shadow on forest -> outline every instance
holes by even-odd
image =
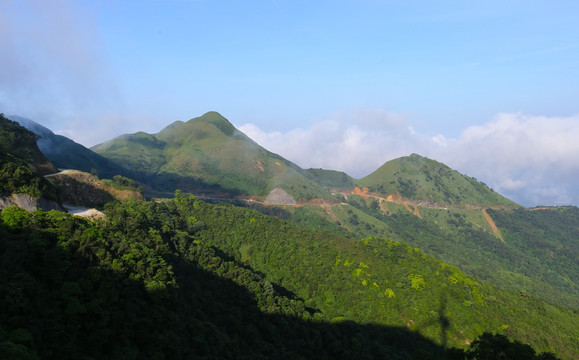
[[[218,184],[211,184],[197,178],[169,173],[151,174],[140,174],[134,173],[131,174],[136,181],[145,186],[145,196],[149,198],[152,197],[173,197],[176,190],[179,190],[197,195],[236,196],[242,193],[237,189],[233,189],[225,188]]]
[[[56,238],[38,242],[37,238],[46,237],[46,233],[34,232],[11,234],[0,229],[3,240],[0,244],[0,275],[12,274],[9,280],[0,284],[0,336],[21,329],[30,335],[9,343],[15,346],[7,350],[35,353],[42,359],[181,359],[186,358],[219,359],[438,359],[446,357],[447,350],[415,332],[399,327],[356,324],[350,321],[336,323],[308,320],[286,315],[267,314],[259,310],[255,297],[244,287],[202,269],[196,264],[177,257],[168,258],[176,275],[178,286],[150,291],[139,281],[130,279],[126,270],[113,271],[103,268],[96,259],[98,248],[78,243],[79,248],[56,246]],[[441,324],[447,324],[443,307],[440,311]]]

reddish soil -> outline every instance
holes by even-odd
[[[262,162],[258,160],[257,162],[256,160],[256,167],[259,168],[263,173],[264,171],[264,170]]]
[[[413,205],[414,207],[414,209],[413,214],[420,218],[422,218],[417,205]]]
[[[494,234],[498,237],[504,242],[504,240],[498,228],[491,217],[487,212],[483,207],[482,212],[485,218],[489,224]]]

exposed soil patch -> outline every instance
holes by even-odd
[[[413,205],[414,207],[414,209],[413,214],[420,218],[422,218],[417,205]]]
[[[489,224],[494,234],[504,242],[504,240],[498,228],[491,217],[486,210],[483,207],[482,212],[486,220]]]
[[[262,162],[258,160],[257,162],[256,160],[256,167],[260,170],[262,171],[260,172],[265,172]]]
[[[86,218],[90,220],[95,220],[104,218],[107,216],[103,213],[93,208],[88,208],[66,205],[65,206],[65,207],[70,214]]]
[[[264,203],[266,204],[285,205],[296,205],[297,203],[294,198],[281,188],[274,188],[267,197]]]

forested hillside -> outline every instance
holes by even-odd
[[[466,209],[460,208],[452,209],[400,204],[393,202],[378,202],[375,198],[356,195],[348,195],[347,203],[319,206],[272,208],[256,207],[261,211],[296,223],[306,228],[327,231],[357,238],[373,236],[404,242],[459,268],[466,273],[491,282],[500,288],[523,290],[554,303],[575,309],[579,309],[576,275],[579,271],[577,252],[579,233],[579,213],[572,206],[565,211],[520,209],[514,210],[485,209],[491,219],[495,218],[499,233],[495,235],[481,208]]]
[[[456,269],[403,244],[375,239],[359,241],[301,230],[291,224],[239,207],[206,204],[192,197],[181,195],[167,202],[134,202],[110,204],[106,209],[107,218],[94,223],[56,211],[30,213],[13,207],[2,212],[0,227],[0,276],[8,281],[0,283],[0,349],[14,359],[207,358],[247,358],[328,359],[337,358],[464,359],[463,347],[472,360],[482,353],[515,352],[522,359],[535,359],[537,351],[553,351],[566,360],[577,356],[577,315],[521,293],[502,291],[468,277]],[[501,332],[518,341],[490,335],[474,340],[485,331]],[[543,353],[542,360],[555,358]],[[531,343],[534,350],[522,343]]]
[[[506,243],[520,250],[526,262],[522,264],[527,273],[534,273],[539,279],[553,279],[553,273],[558,275],[552,282],[559,288],[563,289],[575,299],[573,305],[575,309],[579,308],[579,256],[579,208],[572,206],[561,207],[541,208],[527,210],[519,209],[509,211],[505,210],[488,210],[501,230]],[[519,276],[513,281],[522,281]],[[532,284],[524,284],[529,288]]]
[[[24,194],[29,195],[35,198],[43,198],[53,200],[58,200],[57,188],[51,183],[45,179],[42,175],[58,171],[44,156],[37,147],[36,142],[37,138],[34,134],[15,122],[5,118],[3,114],[0,114],[0,196],[8,196],[14,194]]]

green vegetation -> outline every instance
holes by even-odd
[[[112,180],[104,179],[103,182],[106,185],[118,190],[127,190],[139,192],[142,192],[144,188],[142,185],[137,185],[134,180],[128,178],[121,175],[115,175]]]
[[[351,177],[345,173],[333,170],[317,169],[307,169],[303,171],[304,175],[319,184],[325,187],[334,188],[354,188],[356,180]]]
[[[31,169],[43,175],[56,172],[57,170],[46,158],[40,151],[36,144],[37,136],[15,122],[4,117],[4,115],[0,113],[0,154],[9,154],[26,164],[30,165]]]
[[[51,130],[29,119],[14,116],[12,119],[18,121],[20,124],[36,134],[38,147],[46,157],[51,162],[59,169],[74,169],[91,173],[100,177],[109,179],[118,174],[133,177],[129,171],[68,138],[64,136],[54,134]]]
[[[500,228],[506,243],[511,247],[518,249],[521,254],[516,261],[524,273],[533,274],[536,278],[554,285],[558,289],[563,289],[568,295],[567,305],[579,310],[579,241],[579,208],[570,206],[531,210],[517,209],[509,211],[505,210],[488,210]],[[555,301],[560,292],[551,292],[546,288],[545,298]]]
[[[36,135],[0,114],[0,195],[22,194],[26,194],[36,198],[43,198],[51,200],[57,200],[57,188],[37,172],[44,171],[57,170],[42,155],[36,145]]]
[[[38,174],[56,170],[36,148],[37,136],[0,116],[0,193],[23,193],[57,200],[57,187],[66,188],[67,201],[102,205],[113,198],[132,201],[105,205],[106,218],[93,223],[58,212],[29,212],[9,206],[0,216],[0,276],[8,281],[0,282],[0,352],[16,359],[105,358],[343,358],[554,359],[550,351],[567,360],[579,357],[578,274],[579,209],[572,207],[527,210],[493,192],[490,188],[437,162],[414,154],[388,163],[359,182],[340,172],[317,169],[305,170],[254,143],[216,112],[185,122],[176,122],[157,134],[136,133],[118,138],[94,148],[107,157],[106,164],[122,163],[104,169],[122,169],[103,182],[86,173],[59,174],[50,181]],[[136,201],[144,188],[151,195],[172,193],[176,188],[253,207],[266,215],[233,205],[211,205],[179,192],[174,200]],[[302,204],[298,206],[268,206],[256,201],[234,200],[237,194],[262,199],[275,187],[281,187]],[[370,188],[356,194],[349,194],[354,185]],[[343,192],[339,199],[329,191]],[[97,174],[103,167],[91,167]]]
[[[153,187],[151,194],[163,194],[172,193],[178,189],[195,193],[228,196],[244,194],[265,197],[276,187],[281,187],[297,200],[317,198],[333,199],[329,191],[303,175],[299,167],[277,155],[266,150],[247,137],[216,112],[211,112],[187,122],[175,122],[157,134],[151,135],[142,132],[123,136],[93,147],[94,151],[115,162],[124,166],[135,174],[134,178]]]
[[[204,203],[188,196],[181,196],[166,202],[132,202],[109,204],[106,208],[107,218],[94,223],[56,211],[31,213],[15,208],[7,208],[0,217],[0,276],[7,281],[0,282],[0,349],[14,359],[198,358],[251,359],[262,358],[313,359],[355,358],[430,359],[464,359],[464,344],[481,336],[476,348],[467,347],[468,358],[477,359],[482,349],[505,349],[503,337],[482,334],[486,331],[503,333],[517,341],[509,343],[529,350],[522,359],[546,358],[534,351],[551,351],[566,359],[576,358],[577,315],[521,293],[502,291],[464,275],[460,271],[401,243],[370,238],[359,241],[302,230],[289,223],[242,208]],[[534,349],[520,343],[530,343]]]
[[[545,304],[550,309],[559,309],[556,322],[551,316],[540,320],[537,305],[544,302],[523,293],[500,290],[486,283],[470,278],[455,268],[442,263],[434,258],[400,243],[371,238],[361,241],[301,230],[287,223],[280,223],[273,219],[231,206],[210,206],[199,202],[190,214],[208,226],[202,234],[207,243],[217,247],[230,256],[267,275],[267,279],[296,293],[308,306],[320,309],[326,317],[367,323],[409,326],[434,339],[440,340],[440,325],[436,320],[442,311],[453,325],[448,332],[448,343],[457,346],[485,331],[498,331],[508,325],[505,330],[508,335],[517,336],[520,341],[534,343],[551,337],[548,330],[542,333],[541,327],[567,323],[568,329],[553,330],[564,337],[572,336],[577,319],[571,311]],[[523,313],[534,314],[523,320],[516,317]],[[571,341],[569,337],[560,344]]]
[[[459,206],[472,205],[477,205],[482,207],[497,206],[518,207],[518,205],[496,193],[485,185],[473,178],[462,175],[441,163],[416,154],[389,161],[371,174],[358,181],[358,185],[370,188],[370,191],[386,195],[398,192],[403,197],[410,200],[440,205],[455,205]]]
[[[357,238],[375,236],[404,242],[459,268],[466,273],[491,282],[500,287],[525,291],[554,303],[579,310],[579,299],[577,290],[578,256],[577,244],[573,242],[579,235],[575,224],[579,223],[579,212],[572,207],[566,211],[488,210],[503,233],[504,241],[493,234],[480,209],[443,209],[420,207],[421,217],[414,215],[404,205],[388,202],[380,205],[374,198],[348,195],[348,205],[339,204],[324,208],[318,207],[286,208],[285,212],[269,213],[291,221],[305,228],[328,231],[338,234],[349,232],[349,236]],[[518,226],[509,229],[508,222],[514,224],[519,221]],[[531,217],[521,223],[517,218]]]

